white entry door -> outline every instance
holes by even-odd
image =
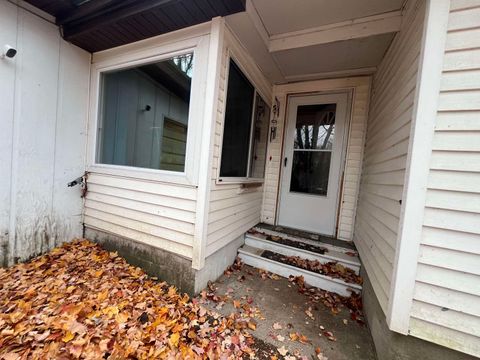
[[[283,163],[278,221],[280,225],[327,235],[334,235],[335,231],[342,166],[343,153],[347,120],[348,93],[328,94],[290,97],[287,109],[284,158]]]

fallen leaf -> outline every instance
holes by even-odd
[[[67,343],[71,341],[75,336],[72,332],[68,331],[67,331],[65,335],[62,339],[63,342]]]
[[[281,354],[279,355],[285,356],[288,352],[288,351],[285,347],[285,346],[280,347],[282,348],[277,348],[277,351]]]

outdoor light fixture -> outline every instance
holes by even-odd
[[[1,59],[8,58],[13,58],[17,54],[17,50],[11,46],[9,45],[5,45],[2,53],[0,56]]]

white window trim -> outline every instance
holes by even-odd
[[[224,116],[221,134],[217,174],[215,183],[218,185],[227,184],[235,184],[264,183],[265,179],[265,172],[263,178],[241,177],[223,177],[220,175],[222,158],[223,142],[226,108],[228,93],[228,86],[230,63],[232,60],[238,67],[254,88],[253,102],[253,106],[251,118],[250,130],[249,147],[247,167],[247,176],[250,171],[250,166],[253,136],[255,117],[254,110],[255,112],[256,98],[257,93],[271,110],[271,102],[264,95],[259,88],[248,72],[242,64],[241,60],[234,55],[232,49],[228,49],[227,54],[224,89],[225,87],[225,99],[223,107],[223,112]],[[264,170],[266,173],[266,167],[267,159],[265,159]],[[267,145],[268,147],[269,134],[267,134]],[[270,131],[270,118],[269,120],[268,128]]]
[[[101,57],[100,61],[92,63],[90,89],[90,104],[88,125],[87,168],[88,172],[153,181],[172,183],[180,185],[193,186],[198,186],[198,162],[196,156],[200,151],[204,108],[203,95],[205,91],[209,44],[209,34],[185,39],[180,39],[175,42],[148,48],[143,51],[136,51],[132,52],[127,45],[121,54],[115,53],[111,56]],[[186,53],[194,53],[194,66],[192,76],[192,83],[189,108],[185,168],[184,172],[179,172],[119,165],[97,163],[97,153],[98,141],[100,81],[102,72],[131,67],[168,59]]]

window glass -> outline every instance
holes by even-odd
[[[174,58],[146,65],[103,73],[101,77],[101,88],[97,154],[97,162],[105,164],[120,165],[183,172],[185,168],[185,162],[191,82],[193,67],[193,54],[185,54]]]
[[[230,64],[227,93],[222,151],[220,177],[247,177],[251,127],[252,120],[254,93],[255,91],[253,86],[243,74],[235,63],[231,60]]]
[[[270,111],[269,107],[263,99],[257,94],[256,96],[254,116],[254,126],[252,136],[252,144],[250,166],[250,172],[249,177],[256,178],[263,178],[264,176],[267,147],[267,143],[269,128],[269,123]]]
[[[335,120],[336,104],[321,104],[319,105],[304,105],[298,107],[297,114],[296,129],[294,143],[294,149],[327,149],[331,150],[334,139],[335,131]]]
[[[298,106],[297,112],[293,159],[291,176],[290,191],[325,196],[327,195],[331,160],[331,154],[335,136],[335,126],[336,104],[321,104],[317,105],[306,105]]]

